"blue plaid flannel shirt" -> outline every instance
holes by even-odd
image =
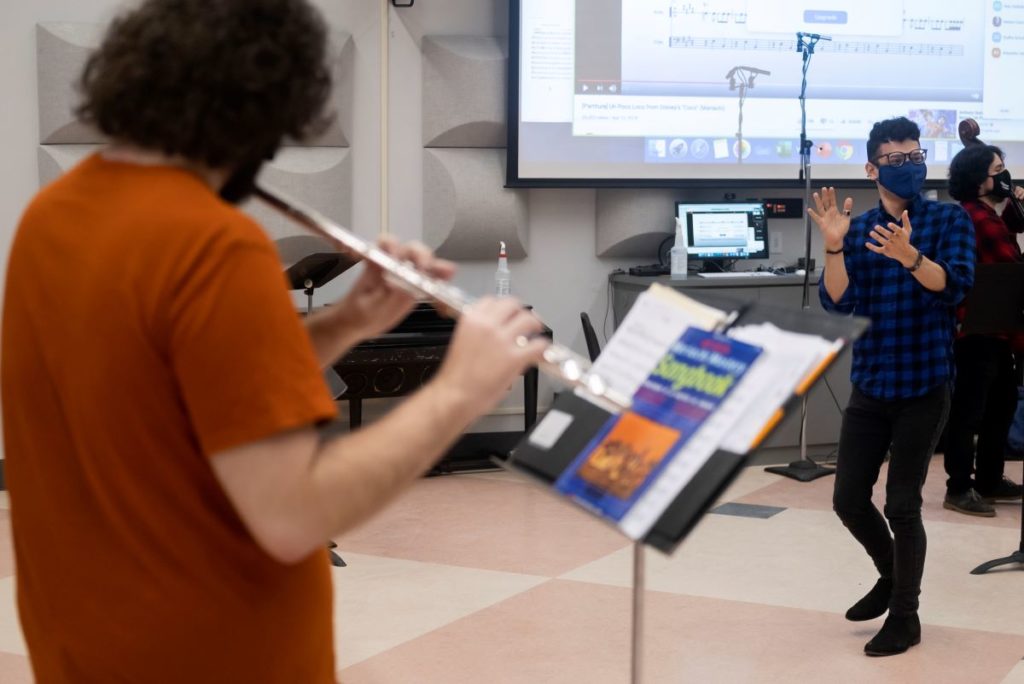
[[[864,247],[874,226],[902,222],[887,214],[882,204],[852,219],[849,232],[844,240],[844,257],[850,283],[839,302],[833,302],[826,290],[824,276],[819,281],[819,296],[824,308],[832,312],[865,316],[871,320],[870,328],[853,346],[851,379],[854,386],[868,396],[881,400],[893,400],[920,396],[954,378],[952,346],[956,327],[955,308],[974,283],[975,235],[969,216],[959,205],[925,200],[920,194],[908,207],[912,245],[945,270],[947,279],[943,292],[928,291],[896,260],[872,252]]]

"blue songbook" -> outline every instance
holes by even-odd
[[[659,361],[634,394],[632,410],[610,417],[556,481],[555,488],[597,513],[614,521],[619,522],[681,452],[686,444],[725,400],[761,352],[760,348],[717,333],[689,327]]]

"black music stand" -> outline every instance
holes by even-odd
[[[974,286],[965,301],[967,309],[962,332],[970,334],[1010,334],[1024,331],[1024,263],[999,263],[995,264],[980,264],[976,266]],[[972,570],[971,574],[980,575],[1002,565],[1017,564],[1024,570],[1024,500],[1022,500],[1021,538],[1018,549],[1009,556],[985,562]]]
[[[285,275],[291,289],[302,289],[307,296],[307,314],[311,313],[313,308],[313,296],[315,288],[321,287],[356,264],[358,262],[340,253],[319,252],[311,254],[301,259],[285,270]],[[347,563],[333,550],[337,545],[332,541],[329,545],[329,553],[332,565],[336,567],[346,567]]]
[[[315,289],[324,285],[352,267],[358,261],[340,253],[331,253],[322,252],[310,254],[301,259],[285,270],[285,275],[288,280],[291,289],[302,289],[307,296],[307,313],[311,313],[313,306],[313,294]]]

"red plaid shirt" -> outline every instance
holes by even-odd
[[[963,208],[968,212],[975,230],[977,264],[1017,262],[1024,260],[1015,234],[1024,233],[1024,219],[1018,216],[1009,202],[1004,208],[1001,216],[989,205],[979,200],[962,201]],[[1018,351],[1024,350],[1024,336],[1016,335],[1012,341],[1014,349]],[[962,323],[967,309],[962,305],[957,308],[957,321]]]

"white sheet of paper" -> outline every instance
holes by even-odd
[[[841,342],[833,343],[821,337],[788,332],[768,323],[733,328],[729,334],[739,340],[761,347],[764,351],[721,405],[698,429],[619,523],[620,530],[633,539],[642,539],[685,487],[718,449],[742,454],[748,452],[766,425],[805,377],[842,346]],[[657,363],[689,326],[710,330],[727,318],[727,313],[701,304],[664,286],[655,285],[640,295],[593,367],[613,389],[631,398]]]
[[[593,371],[602,377],[610,387],[626,397],[632,397],[655,365],[688,327],[694,326],[705,329],[711,329],[725,318],[725,313],[698,303],[664,286],[656,284],[640,295],[593,366]]]
[[[741,381],[727,401],[735,400],[744,404],[736,424],[732,426],[719,448],[743,455],[749,451],[764,427],[780,407],[786,402],[806,376],[837,350],[837,345],[821,337],[782,330],[769,322],[757,325],[744,326],[731,329],[728,336],[763,348],[762,354]]]
[[[746,453],[776,411],[792,394],[801,381],[833,351],[834,345],[823,338],[784,331],[769,323],[729,330],[729,336],[762,348],[762,353],[722,404],[698,429],[649,488],[620,522],[619,527],[630,538],[639,539],[646,535],[664,512],[696,474],[719,449],[741,454]]]
[[[529,437],[530,444],[544,450],[550,450],[574,420],[573,416],[565,412],[552,408],[532,431]]]

